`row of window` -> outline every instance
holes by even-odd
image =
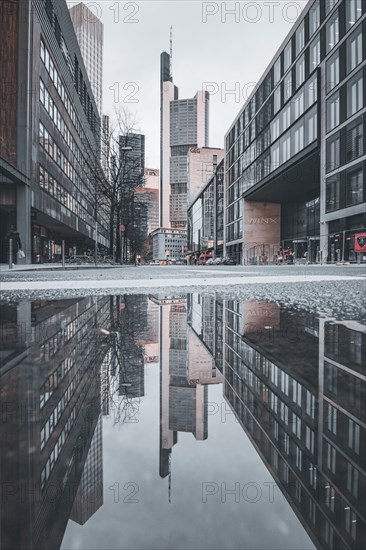
[[[326,100],[326,127],[328,133],[364,107],[364,100],[363,71],[360,71],[349,80],[334,94]]]
[[[356,526],[357,522],[356,515],[339,493],[329,483],[327,478],[320,477],[320,483],[318,483],[317,467],[305,456],[300,448],[295,442],[290,440],[289,434],[285,431],[281,430],[278,422],[274,419],[271,428],[272,435],[275,446],[271,446],[265,453],[266,459],[273,467],[291,496],[295,496],[300,503],[302,499],[302,481],[294,476],[293,469],[288,466],[295,467],[300,471],[308,472],[308,478],[306,482],[313,488],[319,504],[319,489],[321,490],[322,500],[330,513],[338,513],[343,512],[343,519],[342,526],[352,538],[356,540]],[[263,427],[254,422],[252,417],[254,409],[256,418],[259,415],[251,394],[247,392],[243,402],[232,387],[226,385],[225,394],[235,413],[245,425],[252,435],[258,442],[262,440]],[[345,469],[341,471],[347,472],[347,491],[353,496],[357,498],[358,493],[359,477],[357,469],[340,455],[339,456]],[[335,471],[337,458],[335,448],[327,442],[324,442],[324,464],[330,472]],[[308,449],[314,448],[314,431],[307,429],[306,437]],[[311,497],[309,501],[310,507],[309,513],[312,523],[316,524],[316,507]],[[325,538],[329,541],[332,536],[333,528],[328,524]],[[281,457],[279,450],[288,455],[289,459]],[[304,491],[304,496],[308,497],[308,491]],[[295,488],[295,495],[291,494]]]
[[[289,98],[291,94],[292,84],[292,72],[297,87],[302,83],[306,73],[310,74],[319,64],[324,56],[331,51],[340,39],[338,9],[332,14],[324,29],[325,47],[321,57],[321,37],[319,32],[302,56],[298,60],[294,70],[286,74],[296,57],[300,54],[308,40],[312,39],[321,22],[321,5],[316,2],[299,26],[279,57],[265,78],[264,81],[246,107],[229,134],[226,147],[228,151],[243,129],[247,127],[254,115],[261,107],[284,75],[285,75],[287,94],[284,99]],[[351,14],[347,16],[347,24],[345,29],[342,28],[342,33],[348,31],[362,15],[362,9],[361,0],[346,0],[346,11]],[[331,10],[325,10],[323,16],[327,17]],[[353,19],[351,26],[348,22]],[[279,95],[278,89],[275,94]]]
[[[330,172],[349,162],[350,162],[358,158],[364,154],[364,121],[362,116],[341,130],[332,135],[326,142],[326,172]]]
[[[71,379],[68,386],[49,416],[41,430],[40,435],[41,451],[45,447],[64,411],[74,395],[77,388],[85,375],[85,371],[87,368],[87,362],[83,361],[80,365],[80,356],[81,346],[77,346],[72,351],[68,359],[71,366],[69,369]]]
[[[61,453],[62,449],[71,430],[74,424],[77,414],[76,415],[78,402],[76,403],[69,415],[66,423],[57,441],[48,458],[44,467],[41,472],[41,490],[44,490],[47,482],[53,470],[57,460]],[[78,400],[80,400],[80,395]]]
[[[261,153],[266,145],[265,132],[261,135],[259,126],[256,129],[256,124],[259,120],[259,115],[249,124],[251,116],[255,111],[255,96],[249,103],[229,135],[229,146],[233,141],[233,137],[238,137],[240,133],[240,127],[245,128],[245,136],[236,142],[234,147],[228,152],[227,164],[229,168],[244,148],[258,135],[256,143],[258,149],[252,151],[250,157],[252,161]],[[276,113],[280,109],[282,102],[292,97],[295,88],[302,84],[308,72],[305,68],[307,64],[307,57],[302,55],[295,66],[294,70],[285,75],[283,82],[273,93],[273,112]],[[363,58],[362,47],[362,25],[359,25],[355,32],[349,37],[344,46],[347,51],[347,74],[356,68]],[[339,51],[337,51],[333,59],[328,62],[327,71],[328,81],[327,86],[329,90],[339,82]],[[338,41],[338,9],[331,17],[327,24],[326,33],[329,40],[326,54]],[[347,117],[357,112],[360,99],[360,83],[358,91],[351,82],[348,88],[352,88],[348,95]],[[309,59],[310,73],[320,62],[320,38],[319,33],[309,47]],[[303,46],[304,24],[302,21],[298,35],[299,44]],[[284,52],[284,57],[292,60],[291,51],[291,40]],[[281,76],[281,60],[274,67],[274,72],[277,76]],[[358,16],[354,18],[354,24],[363,12],[354,6],[353,13],[357,11]],[[238,174],[231,174],[229,170],[229,184],[237,178]],[[275,137],[279,133],[277,120],[273,128]],[[330,121],[332,117],[332,106],[328,107]],[[320,14],[319,7],[314,11]],[[301,113],[301,102],[299,102],[299,108]],[[241,145],[242,139],[246,145]],[[331,121],[328,127],[332,127]],[[347,75],[340,75],[344,78]],[[260,112],[265,112],[263,108]],[[320,19],[314,16],[316,20]]]
[[[94,224],[93,217],[88,212],[65,188],[41,165],[39,165],[39,187],[58,201],[62,205],[79,218],[90,225]]]
[[[339,209],[344,208],[364,202],[364,172],[362,164],[352,168],[352,169],[338,173],[330,177],[326,181],[326,212],[331,212]]]
[[[361,64],[364,58],[363,51],[363,36],[362,25],[358,25],[357,29],[353,32],[344,45],[341,46],[329,59],[326,64],[326,92],[329,93],[334,88],[360,64]],[[344,62],[340,63],[340,58],[343,58]]]

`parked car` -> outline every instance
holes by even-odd
[[[209,258],[206,262],[206,265],[214,265],[214,260],[213,258]]]
[[[223,261],[223,258],[219,257],[215,258],[213,261],[213,265],[221,265]]]
[[[201,254],[198,260],[198,265],[206,265],[207,261],[210,259],[212,259],[212,254]]]
[[[237,265],[237,263],[235,259],[234,258],[226,257],[224,258],[222,263],[225,265]]]

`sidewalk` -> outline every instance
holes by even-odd
[[[61,263],[50,263],[48,264],[29,264],[19,265],[15,264],[13,268],[10,270],[8,264],[0,264],[0,273],[8,272],[21,271],[31,271],[54,270],[64,270],[87,269],[96,269],[115,268],[128,267],[128,265],[99,263],[98,265],[88,263],[86,264],[70,264],[66,263],[64,268]]]

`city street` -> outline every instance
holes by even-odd
[[[119,294],[131,294],[161,292],[173,294],[191,292],[214,292],[235,297],[251,297],[255,299],[277,300],[284,304],[291,305],[320,313],[325,312],[336,315],[341,312],[344,318],[356,318],[360,320],[366,318],[366,273],[364,265],[331,266],[303,265],[297,266],[152,266],[135,267],[126,266],[103,268],[52,269],[44,267],[27,271],[21,270],[2,271],[0,275],[1,299],[8,301],[23,299],[57,299],[76,296]]]

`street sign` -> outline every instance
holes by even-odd
[[[119,226],[119,230],[121,233],[125,231],[125,229],[126,229],[124,224],[120,224]]]

